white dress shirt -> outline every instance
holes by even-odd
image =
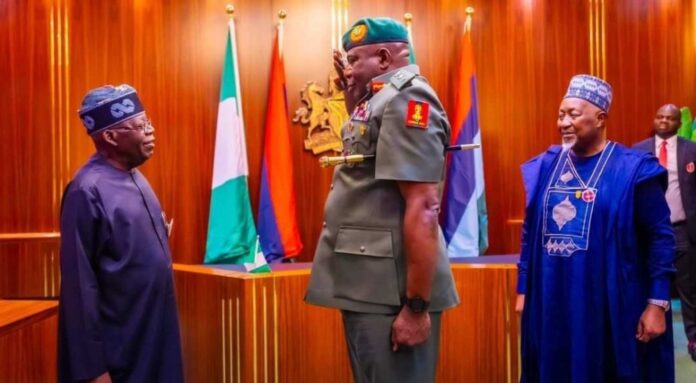
[[[656,135],[655,138],[655,155],[659,158],[661,147],[663,142],[667,141],[667,159],[668,185],[666,193],[666,199],[671,212],[670,217],[671,222],[674,223],[680,222],[686,220],[686,216],[681,197],[678,176],[677,149],[677,135],[674,135],[665,140]]]

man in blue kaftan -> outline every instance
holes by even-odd
[[[61,281],[58,342],[58,378],[60,382],[183,382],[183,376],[179,330],[173,282],[171,253],[168,244],[168,229],[158,200],[146,179],[136,168],[150,158],[154,149],[154,131],[133,87],[122,85],[117,87],[107,86],[91,90],[84,99],[79,114],[98,150],[77,173],[65,190],[61,211]]]
[[[669,303],[675,241],[670,222],[670,212],[665,200],[666,173],[653,156],[624,147],[605,138],[605,129],[612,93],[611,86],[600,78],[580,74],[572,79],[567,93],[560,106],[557,122],[564,146],[554,146],[523,165],[522,170],[527,198],[519,271],[517,310],[522,312],[522,382],[608,382],[674,382],[674,362]]]

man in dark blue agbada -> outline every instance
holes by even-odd
[[[100,87],[88,92],[83,101],[79,115],[95,145],[97,151],[77,173],[64,192],[61,213],[61,281],[59,323],[58,375],[60,382],[182,382],[183,376],[179,330],[173,282],[171,253],[168,244],[168,227],[158,200],[146,179],[136,168],[150,158],[154,150],[154,130],[134,89],[128,85]]]
[[[675,242],[670,220],[670,212],[665,200],[666,172],[651,154],[632,150],[606,139],[605,132],[612,92],[610,85],[601,79],[586,74],[572,77],[568,91],[560,105],[557,123],[563,142],[563,146],[554,146],[522,166],[527,202],[520,259],[517,309],[522,312],[522,382],[608,382],[674,382],[674,360],[669,303]]]

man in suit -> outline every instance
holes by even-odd
[[[676,285],[682,304],[682,312],[685,330],[689,342],[688,350],[693,360],[696,361],[696,180],[696,143],[687,140],[677,136],[680,123],[680,111],[674,104],[668,104],[659,108],[654,119],[654,136],[636,144],[635,148],[651,152],[657,156],[660,162],[668,171],[668,187],[666,193],[666,197],[671,213],[670,219],[673,226],[676,238],[676,252],[675,263],[677,270]]]

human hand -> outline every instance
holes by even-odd
[[[411,347],[424,343],[430,335],[431,329],[431,324],[430,317],[428,312],[418,313],[414,313],[406,306],[404,305],[392,325],[392,331],[391,335],[392,345],[392,349],[394,352],[398,351],[400,345]]]
[[[663,308],[652,304],[648,304],[639,321],[637,328],[636,339],[642,342],[646,343],[655,338],[663,334],[666,330],[665,311]]]
[[[344,73],[346,63],[344,58],[342,54],[339,50],[335,49],[333,51],[333,64],[335,69],[338,76],[335,80],[335,84],[339,91],[344,91],[347,87],[347,80]]]
[[[525,301],[525,294],[518,294],[516,300],[515,307],[515,311],[519,314],[521,314],[523,312]]]
[[[89,380],[89,383],[112,383],[112,381],[108,372],[106,372],[101,375],[93,379]]]

